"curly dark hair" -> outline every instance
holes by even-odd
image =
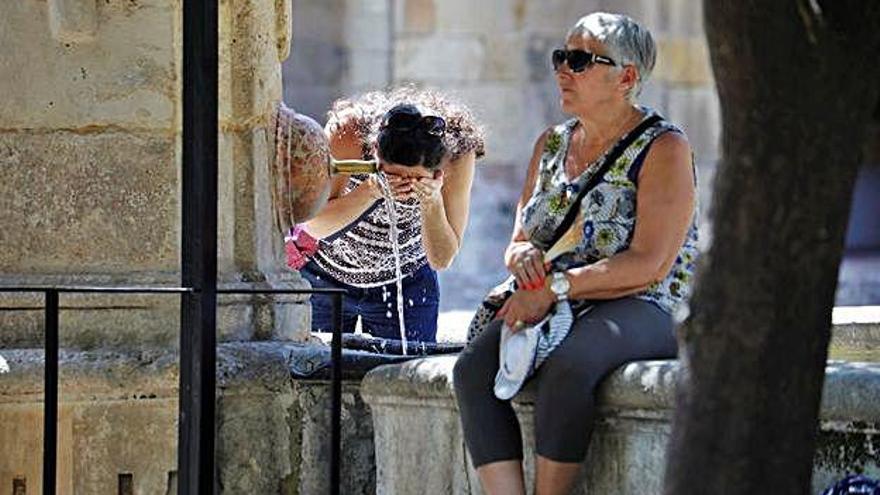
[[[478,159],[485,155],[484,131],[470,110],[462,103],[435,89],[417,87],[411,84],[400,87],[364,93],[350,97],[341,98],[334,101],[328,115],[328,128],[341,127],[353,129],[360,140],[364,158],[369,160],[373,151],[378,144],[381,120],[387,111],[401,104],[410,104],[427,112],[442,117],[446,122],[446,130],[442,140],[443,147],[453,160],[473,151]]]

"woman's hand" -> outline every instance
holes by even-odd
[[[535,290],[543,287],[547,270],[543,259],[544,253],[529,242],[525,241],[523,242],[514,242],[508,249],[506,259],[506,265],[509,271],[516,279],[518,287],[529,290]]]
[[[404,200],[412,198],[417,198],[422,204],[437,204],[443,202],[442,190],[444,182],[442,170],[435,170],[432,177],[407,177],[390,174],[386,175],[393,195],[398,200]]]
[[[496,315],[496,319],[503,319],[506,325],[514,332],[521,330],[525,325],[539,322],[548,312],[553,306],[556,300],[555,296],[549,289],[542,286],[540,292],[517,290],[505,303]]]
[[[412,189],[415,197],[419,199],[420,203],[426,206],[443,202],[442,190],[444,183],[444,175],[442,170],[434,170],[432,179],[423,177],[413,179],[412,185]]]
[[[383,194],[377,178],[371,173],[367,178],[360,183],[352,192],[366,197],[369,201],[373,201],[382,198]]]
[[[413,178],[401,176],[394,174],[386,173],[385,176],[390,187],[390,191],[395,200],[402,201],[410,198],[414,196],[413,189]]]

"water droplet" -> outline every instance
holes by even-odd
[[[408,299],[408,304],[409,302],[410,307],[414,306],[414,303],[412,299]]]
[[[392,318],[392,313],[389,309],[386,313],[386,318]]]

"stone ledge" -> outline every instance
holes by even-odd
[[[603,409],[613,410],[617,416],[656,417],[668,417],[674,405],[675,385],[679,371],[678,361],[635,361],[615,371],[601,386],[599,401]],[[361,393],[371,403],[384,403],[383,398],[394,397],[394,402],[399,404],[402,399],[414,405],[418,403],[442,404],[444,400],[449,401],[448,407],[454,407],[452,370],[456,359],[454,355],[413,360],[406,363],[381,366],[367,373],[362,383]],[[827,366],[821,413],[821,419],[826,422],[875,422],[880,416],[880,363],[867,363],[832,361]],[[528,385],[514,402],[528,407],[533,403],[534,391]]]
[[[144,348],[119,350],[87,350],[61,349],[59,353],[59,400],[63,402],[141,399],[178,398],[179,352],[171,348]],[[291,381],[325,383],[330,379],[330,347],[317,343],[306,344],[278,341],[228,342],[217,346],[217,395],[282,393],[286,391]],[[0,403],[42,403],[43,386],[44,354],[42,349],[0,349]],[[345,349],[343,355],[343,381],[356,384],[369,370],[386,363],[406,361],[409,357],[384,355]]]
[[[61,401],[130,399],[135,398],[178,398],[178,352],[168,349],[156,349],[117,351],[79,351],[62,349],[59,354],[60,383],[59,392]],[[218,395],[242,393],[250,394],[283,392],[283,387],[289,387],[291,375],[290,365],[299,349],[306,346],[271,341],[226,343],[218,345],[217,362],[217,385]],[[42,402],[43,386],[44,352],[40,349],[0,349],[0,404],[12,402]]]
[[[404,364],[381,366],[368,373],[362,383],[361,394],[371,409],[375,434],[377,493],[447,493],[459,495],[482,495],[477,475],[466,451],[452,386],[453,357],[436,357],[414,360]],[[629,364],[614,372],[600,389],[600,412],[576,492],[615,495],[661,492],[668,439],[671,433],[671,416],[679,367],[677,361],[643,361]],[[864,472],[875,477],[880,465],[876,445],[880,425],[876,418],[880,417],[880,363],[830,362],[827,369],[821,424],[813,469],[812,493],[817,493],[834,481],[851,472]],[[524,466],[527,485],[534,479],[534,449],[533,390],[528,387],[513,402],[520,424],[525,457]]]

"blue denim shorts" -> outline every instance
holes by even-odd
[[[311,261],[300,272],[310,282],[313,288],[341,288],[348,292],[343,298],[343,332],[352,333],[359,317],[363,331],[377,337],[393,339],[400,339],[399,324],[396,299],[398,291],[394,282],[381,286],[369,288],[354,287],[337,281],[325,273]],[[428,264],[406,276],[402,280],[403,294],[404,318],[407,339],[412,341],[435,342],[436,338],[439,303],[439,288],[437,274]],[[312,331],[330,332],[332,328],[332,299],[329,295],[313,294],[311,298],[312,310]]]

